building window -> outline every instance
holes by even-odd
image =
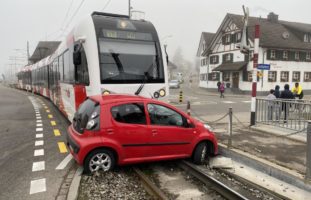
[[[295,54],[295,60],[299,60],[299,52],[296,51]]]
[[[288,82],[289,80],[289,72],[287,71],[282,71],[281,74],[281,82]]]
[[[295,82],[300,82],[300,72],[296,71],[293,72],[292,81]]]
[[[235,35],[236,39],[236,42],[241,42],[241,32],[237,32]]]
[[[250,71],[248,71],[248,79],[246,79],[250,82],[252,82],[252,72]]]
[[[231,59],[231,54],[226,54],[225,57],[225,61],[230,61]]]
[[[223,71],[222,76],[223,81],[230,81],[230,72],[224,72]]]
[[[204,41],[202,48],[204,52],[206,48],[206,45]]]
[[[304,42],[308,42],[308,34],[304,34]]]
[[[271,50],[270,54],[270,58],[273,59],[277,58],[276,57],[276,55],[275,50]]]
[[[268,82],[276,82],[277,76],[277,72],[275,71],[269,71],[268,74]]]
[[[304,72],[304,81],[307,82],[311,82],[311,72]]]
[[[311,59],[311,52],[306,52],[306,59],[309,60]]]
[[[230,43],[231,35],[229,34],[227,34],[225,38],[225,43],[228,44]]]
[[[215,63],[217,63],[217,57],[215,56],[212,57],[212,62]]]
[[[211,56],[210,59],[210,64],[216,64],[220,61],[219,60],[217,55],[213,56]]]
[[[220,76],[219,72],[211,72],[213,73],[209,73],[208,76],[208,80],[211,81],[219,81]]]
[[[283,59],[288,59],[288,51],[283,51]]]

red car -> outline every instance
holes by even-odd
[[[199,164],[205,161],[207,156],[217,154],[218,149],[216,137],[213,132],[204,126],[204,124],[192,118],[183,112],[170,105],[160,101],[139,96],[123,95],[109,95],[101,96],[99,95],[90,97],[83,102],[75,114],[72,125],[68,127],[67,144],[71,152],[78,164],[83,165],[86,173],[94,172],[100,169],[106,171],[112,169],[116,164],[121,165],[142,162],[158,161],[163,160],[185,158],[191,157],[194,163]]]

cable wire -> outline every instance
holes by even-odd
[[[112,0],[108,0],[104,7],[102,7],[104,8],[100,10],[103,11],[104,11],[111,1]]]
[[[68,27],[78,12],[82,6],[85,1],[86,0],[82,0],[79,5],[77,9],[75,10],[74,14],[73,14],[68,22],[63,30],[63,34],[65,31]]]
[[[68,16],[73,4],[74,0],[72,0],[71,3],[70,3],[65,16],[64,18],[60,29],[62,29],[64,25],[66,20],[67,20]]]

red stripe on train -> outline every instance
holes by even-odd
[[[87,96],[86,94],[86,90],[84,85],[74,85],[75,101],[75,109],[77,110],[81,103],[85,100]]]

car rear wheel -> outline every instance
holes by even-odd
[[[114,168],[115,164],[115,158],[113,154],[110,150],[104,149],[97,149],[99,150],[95,150],[88,155],[85,160],[84,165],[84,172],[88,174],[91,173],[93,173],[99,170],[108,171]]]
[[[201,143],[197,145],[194,151],[193,156],[193,161],[194,163],[199,165],[203,164],[206,160],[207,156],[207,144],[205,143]]]

